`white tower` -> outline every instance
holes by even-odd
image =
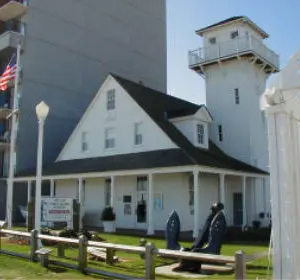
[[[240,160],[268,171],[268,153],[267,130],[265,118],[260,109],[260,98],[266,87],[266,80],[270,74],[279,71],[279,60],[278,55],[264,45],[263,40],[268,37],[267,33],[246,17],[240,16],[230,18],[196,31],[197,34],[203,37],[203,47],[189,53],[189,67],[205,78],[206,86],[206,102],[214,120],[211,126],[210,137],[224,152]]]
[[[239,16],[227,19],[196,31],[197,34],[203,37],[203,48],[189,52],[189,67],[205,78],[206,86],[206,102],[213,118],[210,128],[210,137],[224,152],[233,157],[268,172],[268,149],[267,125],[264,113],[260,110],[260,100],[266,86],[266,81],[269,75],[279,71],[279,56],[264,45],[263,40],[269,37],[267,33],[246,17]],[[243,225],[249,225],[253,219],[261,218],[260,212],[265,214],[261,224],[266,226],[269,222],[270,205],[269,180],[249,178],[247,191],[243,191],[243,200],[247,205],[251,205],[251,213],[244,214]]]

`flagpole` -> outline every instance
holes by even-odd
[[[13,105],[11,117],[10,136],[10,143],[9,166],[9,174],[7,182],[7,205],[6,216],[8,225],[8,229],[12,227],[13,211],[13,187],[14,183],[13,182],[14,178],[15,166],[15,154],[14,156],[15,149],[16,127],[16,113],[18,105],[18,92],[19,78],[20,66],[19,68],[20,60],[20,51],[21,49],[20,42],[18,42],[17,53],[16,65],[17,65],[16,77],[14,83],[14,88]]]

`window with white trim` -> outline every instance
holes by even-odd
[[[239,35],[239,34],[238,30],[231,32],[231,39],[234,39],[238,37]]]
[[[205,136],[204,125],[202,124],[197,124],[197,140],[198,144],[203,144],[201,145],[205,144]]]
[[[219,141],[222,142],[223,140],[223,132],[222,125],[218,125],[218,131]]]
[[[111,179],[109,178],[108,177],[105,181],[105,206],[110,206],[111,202]]]
[[[239,89],[237,88],[234,89],[235,97],[235,104],[240,104],[240,102]]]
[[[194,179],[192,175],[190,175],[189,178],[189,202],[190,214],[193,215],[194,215]]]
[[[135,123],[134,126],[134,144],[137,145],[141,145],[143,141],[142,128],[142,124],[141,122],[139,123]]]
[[[105,131],[105,147],[106,149],[110,149],[115,147],[115,129],[113,128],[106,128]]]
[[[88,150],[87,134],[87,133],[85,130],[83,133],[82,131],[81,138],[81,151],[83,152]]]
[[[112,90],[108,90],[107,93],[107,108],[108,112],[110,110],[114,110],[115,108],[115,89],[110,89]]]
[[[137,178],[137,191],[147,191],[148,181],[148,180],[147,176],[140,176],[138,177]]]
[[[213,37],[209,38],[209,43],[212,44],[216,44],[216,37]]]

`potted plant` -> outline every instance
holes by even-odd
[[[103,223],[104,228],[104,232],[115,232],[115,222],[116,216],[114,212],[112,207],[108,206],[109,207],[105,207],[102,213],[101,218],[101,219]]]

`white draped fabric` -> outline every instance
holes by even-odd
[[[300,111],[300,50],[292,56],[284,69],[278,73],[262,97],[261,107],[266,113],[268,125],[269,148],[270,170],[270,177],[272,217],[273,241],[273,273],[274,279],[300,279],[300,172],[300,137],[299,133]]]

